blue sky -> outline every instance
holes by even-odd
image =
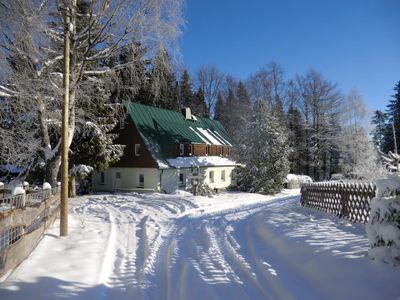
[[[322,73],[324,77],[337,84],[342,91],[347,93],[351,88],[356,87],[370,109],[384,109],[393,92],[394,84],[400,79],[400,0],[250,0],[187,0],[185,15],[187,22],[182,39],[182,51],[184,63],[191,73],[203,64],[215,64],[220,70],[241,79],[245,79],[264,65],[274,60],[284,68],[287,79],[297,74],[302,74],[312,68]]]

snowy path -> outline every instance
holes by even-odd
[[[0,287],[0,299],[52,299],[56,298],[97,299],[269,299],[400,299],[399,269],[370,261],[366,256],[368,244],[362,225],[351,225],[328,216],[299,206],[299,195],[287,191],[275,197],[240,193],[226,193],[213,198],[191,197],[186,194],[170,195],[100,195],[77,201],[72,207],[70,235],[65,239],[48,234],[27,261],[22,264]],[[55,225],[53,234],[58,230]]]

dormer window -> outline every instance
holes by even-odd
[[[184,155],[184,144],[179,144],[179,155]]]
[[[135,144],[135,156],[140,156],[140,144]]]

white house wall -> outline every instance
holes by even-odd
[[[232,180],[232,175],[234,166],[223,166],[219,167],[202,167],[201,170],[204,170],[206,175],[205,182],[210,188],[215,189],[224,189],[231,185],[235,185],[236,184],[235,180]],[[190,173],[190,168],[181,168],[177,169],[172,169],[160,170],[161,174],[162,181],[161,186],[161,190],[170,193],[178,189],[185,189],[189,182],[187,178]],[[184,176],[185,184],[182,186],[179,181],[179,174],[183,172]],[[209,173],[210,171],[214,171],[214,182],[212,183],[210,182]],[[221,181],[221,174],[224,169],[225,171],[225,181]]]
[[[215,189],[224,189],[231,185],[235,185],[235,180],[232,180],[233,171],[235,167],[233,166],[228,166],[224,167],[209,167],[205,168],[206,172],[205,184],[207,184],[210,188]],[[214,170],[214,182],[210,182],[210,172]],[[224,169],[225,171],[225,181],[221,180],[221,174]]]
[[[104,184],[101,184],[101,172],[95,172],[93,176],[93,184],[96,191],[111,191],[118,190],[140,189],[139,184],[139,174],[144,174],[144,190],[150,190],[159,191],[160,187],[159,185],[160,179],[159,174],[159,170],[154,168],[109,168],[104,171]],[[116,179],[118,172],[120,175],[120,180]]]
[[[163,191],[167,193],[171,193],[178,189],[186,189],[188,182],[188,176],[190,173],[190,168],[170,169],[161,170],[150,168],[109,168],[104,173],[104,184],[100,184],[101,174],[100,172],[94,172],[93,179],[93,186],[96,191],[132,190],[137,189],[139,190],[139,174],[144,174],[144,190]],[[234,178],[232,178],[234,166],[222,166],[220,167],[203,167],[200,169],[205,171],[206,178],[204,183],[213,189],[224,189],[231,185],[236,185]],[[179,174],[184,173],[184,183],[182,186],[179,181]],[[214,171],[214,182],[210,182],[210,172]],[[225,182],[221,178],[221,174],[224,169],[225,171]],[[116,173],[119,172],[120,176],[119,180],[116,179]],[[160,184],[160,178],[161,180],[161,187]]]

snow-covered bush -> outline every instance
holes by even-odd
[[[93,170],[94,169],[90,166],[80,164],[78,165],[74,165],[69,171],[69,176],[74,176],[80,178],[84,178],[88,176]]]
[[[372,199],[370,204],[371,208],[369,221],[366,227],[366,229],[370,245],[369,256],[372,258],[396,265],[400,264],[400,173],[391,174],[385,179],[378,180],[376,184],[377,188],[376,197]]]
[[[313,182],[312,178],[306,175],[288,174],[286,177],[284,182],[285,182],[288,189],[296,189],[301,187],[301,184],[305,183],[309,183]]]

